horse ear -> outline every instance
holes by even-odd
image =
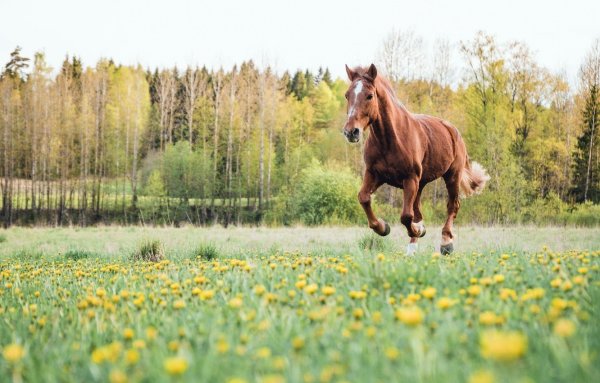
[[[371,64],[369,68],[366,73],[369,78],[374,81],[376,79],[377,75],[377,70],[374,64]]]
[[[353,70],[349,68],[347,64],[345,66],[346,71],[350,81],[353,81],[356,74]]]

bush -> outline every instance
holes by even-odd
[[[202,244],[196,248],[196,249],[193,253],[193,258],[198,258],[209,261],[215,259],[219,257],[219,252],[216,246],[211,243],[206,244]]]
[[[0,234],[0,243],[6,242],[7,240],[7,238],[5,234]]]
[[[76,261],[89,258],[91,257],[92,253],[89,252],[84,250],[76,249],[69,249],[64,255],[65,259]]]
[[[384,238],[374,233],[365,233],[358,241],[358,245],[360,249],[370,251],[376,251],[381,252],[387,250],[386,242]]]
[[[577,226],[582,226],[591,227],[600,226],[600,205],[594,204],[590,202],[580,204],[576,205],[570,213],[563,213],[563,219],[565,224],[569,224]]]
[[[307,225],[331,224],[340,223],[356,223],[364,221],[363,213],[357,200],[357,193],[360,186],[360,180],[346,169],[328,168],[324,167],[315,161],[306,169],[302,173],[292,193],[285,193],[286,188],[282,190],[275,207],[275,212],[279,212],[279,217],[284,223],[292,221],[299,221]]]
[[[137,261],[141,260],[144,261],[154,262],[158,262],[164,259],[164,247],[160,240],[148,240],[141,243],[136,251],[133,255],[133,259]]]

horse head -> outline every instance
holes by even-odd
[[[354,143],[359,141],[362,132],[377,118],[378,108],[378,104],[375,83],[377,72],[375,65],[371,64],[368,69],[360,68],[350,69],[346,64],[346,70],[351,84],[345,95],[347,102],[347,120],[343,129],[343,133],[349,142]]]

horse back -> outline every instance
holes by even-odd
[[[422,163],[422,182],[426,183],[434,180],[446,174],[451,168],[456,167],[461,170],[466,158],[466,151],[464,143],[457,128],[448,122],[440,118],[432,116],[418,114],[413,116],[418,123],[421,130],[422,144],[424,153]]]

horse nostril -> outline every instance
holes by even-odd
[[[361,131],[357,128],[354,128],[351,133],[354,136],[358,136],[360,132]]]

